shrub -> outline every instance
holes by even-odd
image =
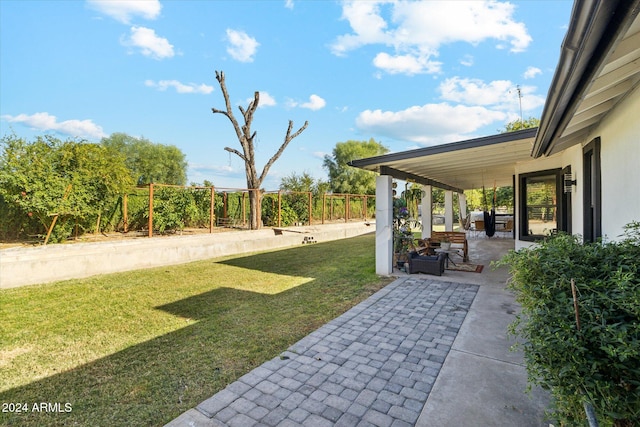
[[[11,237],[21,237],[32,234],[44,235],[56,219],[50,241],[60,241],[69,236],[75,226],[83,230],[93,229],[97,221],[131,183],[130,173],[126,168],[123,157],[97,144],[72,140],[62,141],[51,136],[38,137],[33,142],[11,135],[0,138],[0,208],[2,212],[0,231]]]
[[[625,227],[625,235],[618,241],[604,241],[583,244],[577,236],[561,235],[548,239],[531,248],[511,251],[497,265],[509,265],[512,276],[508,287],[516,292],[516,299],[522,306],[522,312],[510,327],[510,331],[521,338],[530,382],[551,390],[557,407],[555,415],[563,425],[583,425],[586,418],[583,406],[585,399],[592,403],[601,426],[632,426],[640,417],[640,223],[635,222]],[[576,285],[580,328],[578,328],[571,287],[572,278]]]

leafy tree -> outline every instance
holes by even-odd
[[[232,124],[243,151],[239,151],[229,147],[223,148],[229,152],[235,154],[245,162],[245,169],[247,188],[254,191],[249,191],[250,211],[250,229],[260,229],[261,207],[261,194],[260,190],[262,183],[266,177],[271,166],[281,155],[290,142],[304,131],[308,125],[308,121],[301,127],[293,133],[293,121],[289,120],[288,128],[283,142],[277,151],[267,162],[259,176],[255,164],[255,157],[254,140],[257,133],[251,131],[252,120],[259,103],[259,92],[254,92],[254,99],[250,101],[246,111],[242,106],[238,107],[244,119],[244,125],[240,126],[233,113],[231,103],[226,86],[224,73],[216,71],[216,78],[220,86],[225,102],[225,110],[212,109],[213,114],[221,114],[227,117]]]
[[[111,150],[124,154],[126,158],[126,165],[130,170],[137,185],[147,184],[151,182],[178,185],[185,185],[187,181],[186,171],[187,167],[186,157],[179,148],[173,145],[167,145],[154,143],[144,138],[136,138],[123,133],[114,133],[108,137],[102,139],[101,144]]]
[[[13,227],[19,227],[14,234],[16,238],[21,232],[34,233],[44,233],[56,219],[58,234],[53,236],[53,240],[67,237],[72,224],[77,224],[84,229],[91,228],[94,220],[100,216],[108,205],[113,204],[132,182],[123,156],[98,144],[70,140],[62,141],[51,136],[39,137],[31,143],[14,135],[3,137],[0,141],[2,152],[0,159],[0,196],[7,211],[3,218],[3,222],[11,223]]]
[[[331,190],[336,193],[359,194],[375,194],[375,173],[351,167],[347,164],[353,160],[380,155],[387,153],[390,149],[375,141],[373,138],[368,141],[357,141],[351,140],[344,142],[338,142],[332,152],[332,156],[325,155],[323,165],[328,171],[329,175],[329,182]]]
[[[490,209],[493,204],[494,194],[494,188],[486,188],[483,193],[482,189],[465,190],[467,205],[468,210],[482,210],[486,208]],[[496,195],[496,207],[500,207],[513,208],[513,187],[509,186],[505,187],[497,187],[495,191]]]
[[[306,192],[312,192],[314,196],[322,194],[328,190],[328,183],[321,180],[316,180],[306,172],[303,172],[300,176],[294,172],[292,174],[281,179],[280,189],[285,191]]]
[[[329,184],[321,180],[316,180],[306,172],[299,175],[294,172],[290,175],[281,179],[280,190],[292,192],[312,192],[312,201],[317,207],[321,209],[322,194],[326,193],[329,188]],[[303,194],[290,194],[283,201],[283,209],[290,208],[295,212],[295,216],[294,221],[300,221],[304,222],[308,221],[309,212],[308,205],[309,203],[308,196]]]
[[[530,128],[534,128],[539,127],[540,121],[538,118],[532,117],[527,118],[529,119],[521,120],[518,119],[513,121],[506,124],[504,130],[501,132],[504,133],[511,132]]]

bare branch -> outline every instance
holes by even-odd
[[[237,150],[229,147],[224,147],[224,150],[229,152],[235,154],[240,157],[243,161],[247,162],[247,158],[241,153]]]
[[[216,71],[216,79],[219,83],[223,96],[225,101],[226,111],[213,108],[212,109],[213,114],[218,113],[225,115],[231,122],[238,138],[246,153],[246,148],[245,146],[246,142],[241,129],[239,125],[232,112],[232,108],[226,85],[225,79],[224,72],[220,71]]]
[[[304,131],[308,125],[308,121],[305,121],[304,125],[300,128],[292,135],[291,131],[293,127],[293,122],[294,121],[290,120],[285,138],[283,143],[275,154],[271,157],[264,167],[261,175],[259,179],[260,183],[265,179],[270,168],[273,164],[281,155],[290,142]]]

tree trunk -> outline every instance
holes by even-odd
[[[260,189],[256,189],[258,190],[250,191],[249,197],[250,211],[250,229],[255,230],[261,228],[262,224],[261,217],[261,193]]]
[[[219,83],[225,102],[226,110],[211,109],[213,113],[223,114],[231,121],[243,151],[239,151],[229,147],[223,148],[229,152],[235,154],[244,161],[247,183],[247,187],[250,191],[250,228],[253,230],[261,228],[261,186],[270,168],[279,157],[290,142],[306,129],[309,122],[305,121],[304,125],[293,134],[291,134],[293,123],[290,119],[284,142],[277,151],[265,165],[259,177],[257,173],[255,163],[254,140],[257,132],[251,132],[251,123],[259,102],[259,92],[254,92],[254,99],[250,101],[246,111],[242,106],[238,107],[244,119],[244,125],[240,126],[233,113],[230,100],[226,86],[224,73],[216,71],[216,78]]]

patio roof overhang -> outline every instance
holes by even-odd
[[[400,179],[456,191],[494,185],[501,186],[511,185],[517,163],[555,154],[573,145],[583,142],[615,106],[640,84],[640,0],[575,0],[569,29],[563,42],[559,64],[550,87],[539,129],[530,129],[352,161],[351,166],[382,173]]]
[[[491,187],[495,184],[499,186],[512,186],[516,163],[531,160],[531,152],[537,129],[533,128],[519,131],[499,134],[490,136],[395,153],[352,161],[348,165],[363,169],[373,171],[399,179],[425,185],[429,185],[458,192],[469,189],[478,189],[484,186]]]
[[[637,87],[640,81],[640,21],[639,17],[640,0],[577,0],[574,5],[570,25],[562,45],[560,59],[549,91],[541,120],[540,128],[531,153],[535,157],[548,156],[584,141],[614,107]]]

